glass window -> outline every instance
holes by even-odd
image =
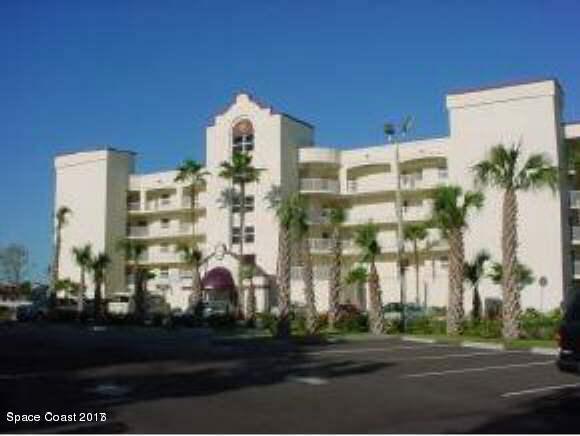
[[[160,269],[160,278],[165,279],[167,279],[169,276],[169,271],[167,267],[165,267]]]
[[[255,239],[255,231],[254,226],[246,226],[245,228],[244,241],[247,243],[253,243]],[[241,239],[241,231],[240,227],[232,227],[232,244],[239,244]]]
[[[254,209],[255,199],[253,195],[249,195],[245,197],[245,212],[250,212],[254,211]],[[240,213],[241,209],[240,204],[240,198],[239,196],[235,196],[232,201],[232,212],[235,213]]]
[[[161,244],[160,247],[160,252],[163,253],[168,253],[169,251],[169,245],[167,244]]]
[[[234,126],[232,134],[233,152],[251,152],[254,148],[254,131],[252,123],[248,120],[242,120]]]
[[[170,225],[170,220],[166,218],[162,219],[161,220],[161,228],[164,229],[168,229]]]
[[[253,243],[255,239],[255,231],[253,226],[246,226],[245,231],[244,239],[246,243]]]

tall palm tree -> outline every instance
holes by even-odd
[[[264,170],[255,167],[252,163],[252,155],[247,152],[234,152],[231,161],[225,161],[221,162],[219,176],[231,182],[239,187],[240,216],[240,231],[239,254],[242,260],[244,259],[245,225],[245,219],[246,207],[245,200],[246,188],[248,184],[259,181],[260,173]],[[239,265],[238,270],[238,282],[239,286],[237,302],[239,309],[243,303],[242,287],[243,265]]]
[[[92,248],[91,244],[86,244],[83,246],[73,247],[72,252],[75,262],[80,269],[80,286],[78,298],[78,309],[79,314],[83,312],[83,307],[86,290],[86,272],[90,267],[93,255],[92,254]]]
[[[308,222],[308,217],[307,208],[303,198],[300,194],[293,195],[293,216],[292,229],[299,247],[299,252],[302,263],[302,277],[304,289],[304,294],[306,306],[306,329],[307,333],[312,334],[316,332],[317,324],[317,314],[314,287],[313,263],[309,240],[308,238],[310,229]]]
[[[462,187],[449,185],[439,187],[435,190],[431,225],[439,229],[449,244],[449,290],[447,316],[447,333],[453,335],[461,333],[464,314],[463,295],[464,231],[468,224],[469,213],[473,210],[479,210],[483,205],[484,197],[481,192],[468,191],[463,194]]]
[[[419,243],[425,240],[428,235],[427,226],[422,223],[411,223],[404,226],[403,235],[404,240],[412,242],[413,248],[413,253],[415,272],[416,296],[416,303],[420,304],[420,290],[419,275],[420,271],[419,258]]]
[[[200,267],[203,255],[202,257],[202,251],[184,243],[180,243],[177,247],[176,251],[181,254],[183,261],[188,265],[190,265],[192,274],[192,293],[190,303],[194,313],[197,313],[198,307],[202,300],[201,278],[200,273]]]
[[[552,165],[551,160],[546,154],[538,153],[531,154],[525,161],[521,149],[521,144],[512,144],[509,148],[501,143],[491,148],[486,158],[473,167],[476,183],[486,187],[490,186],[503,190],[501,245],[502,249],[502,263],[504,274],[502,278],[503,310],[503,337],[507,339],[516,339],[520,333],[519,318],[521,310],[517,293],[516,273],[518,240],[517,226],[518,216],[517,192],[536,191],[548,188],[555,192],[559,178],[558,168]]]
[[[146,303],[146,282],[149,277],[149,270],[140,263],[142,255],[147,251],[147,246],[140,242],[127,239],[120,239],[117,243],[116,249],[123,253],[129,270],[134,280],[136,317],[139,322],[143,321],[145,317]]]
[[[471,262],[465,262],[463,270],[464,278],[470,285],[473,289],[472,312],[472,317],[473,321],[478,322],[481,320],[482,314],[482,303],[479,291],[479,285],[481,280],[484,276],[485,271],[484,270],[485,265],[490,259],[490,254],[485,250],[479,250]]]
[[[369,320],[371,333],[380,334],[384,332],[384,321],[382,313],[382,301],[379,278],[376,266],[376,258],[381,252],[381,248],[377,239],[378,233],[378,227],[374,224],[369,222],[356,230],[354,242],[362,250],[362,261],[369,264],[368,281],[368,285],[370,300]]]
[[[102,287],[105,280],[106,268],[110,265],[111,261],[110,257],[105,253],[102,252],[97,254],[92,260],[90,266],[94,281],[95,286],[94,307],[94,314],[95,320],[99,321],[102,320],[103,311],[102,296]]]
[[[266,198],[270,209],[274,210],[278,221],[279,232],[278,237],[277,270],[278,304],[278,309],[277,336],[284,338],[290,336],[290,320],[289,316],[291,293],[291,229],[294,218],[294,206],[292,196],[283,195],[279,187],[275,186],[267,193]]]
[[[244,266],[244,279],[249,280],[248,291],[246,306],[246,317],[247,325],[252,327],[255,325],[256,315],[256,296],[255,289],[254,278],[256,274],[256,267],[252,264],[249,263]]]
[[[51,283],[53,298],[54,298],[55,286],[59,278],[60,260],[60,256],[62,241],[62,229],[68,224],[68,217],[73,213],[69,207],[62,205],[64,206],[59,207],[55,215],[56,222],[55,235],[55,242],[53,260],[51,275]]]
[[[342,248],[341,229],[346,219],[345,209],[338,205],[333,205],[329,211],[329,218],[332,229],[332,260],[330,269],[329,288],[329,307],[328,316],[329,328],[333,330],[338,313],[341,292],[342,260]]]

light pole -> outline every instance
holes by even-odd
[[[404,246],[403,227],[402,204],[400,168],[399,149],[399,141],[397,137],[404,139],[412,124],[412,119],[407,116],[401,125],[398,130],[394,124],[388,123],[384,124],[384,132],[387,138],[387,143],[393,143],[395,152],[396,195],[395,198],[395,203],[397,223],[397,266],[400,296],[401,306],[401,319],[402,331],[405,332],[407,323],[406,310],[405,268],[403,264]]]

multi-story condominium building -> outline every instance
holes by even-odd
[[[272,278],[277,272],[278,222],[265,197],[276,186],[284,193],[300,191],[307,200],[310,212],[309,243],[313,254],[317,307],[322,312],[328,307],[328,281],[331,231],[326,210],[332,204],[341,204],[347,212],[343,230],[345,273],[361,259],[352,238],[357,226],[372,221],[378,225],[382,252],[377,261],[384,302],[400,300],[396,261],[396,227],[395,198],[397,176],[393,144],[346,150],[316,146],[313,125],[263,105],[244,92],[239,94],[225,111],[217,115],[206,131],[206,169],[210,174],[196,201],[195,227],[199,245],[209,259],[201,268],[208,297],[217,289],[236,286],[238,263],[228,252],[237,253],[240,240],[240,204],[222,201],[233,184],[219,176],[220,162],[230,160],[236,150],[251,152],[255,166],[263,169],[259,182],[248,185],[246,195],[245,252]],[[522,305],[546,310],[559,306],[578,285],[580,278],[580,191],[580,179],[569,163],[580,143],[580,123],[567,123],[562,119],[563,91],[556,80],[546,79],[449,93],[446,98],[450,127],[449,136],[401,143],[400,148],[400,172],[404,223],[423,222],[430,218],[432,193],[438,185],[451,183],[473,190],[472,165],[485,157],[492,145],[520,142],[525,157],[533,152],[545,152],[562,171],[557,191],[548,191],[519,194],[519,260],[531,268],[537,281],[522,292]],[[128,237],[148,245],[142,260],[156,275],[148,284],[148,290],[162,293],[173,307],[186,308],[191,292],[191,273],[175,250],[177,244],[191,241],[192,216],[188,185],[175,181],[176,171],[147,174],[134,173],[135,153],[108,148],[62,155],[55,158],[56,176],[55,208],[66,204],[74,212],[62,232],[61,275],[78,281],[79,271],[71,256],[71,248],[89,242],[95,250],[105,251],[114,259],[107,275],[106,293],[132,288],[123,256],[113,248],[117,240]],[[404,277],[407,300],[438,307],[447,305],[447,244],[433,228],[427,241],[420,244],[419,283],[415,279],[412,263]],[[485,247],[496,261],[501,260],[501,193],[488,188],[484,208],[471,217],[464,241],[467,260],[479,250]],[[264,277],[256,279],[259,310],[270,310],[278,304],[275,282]],[[365,307],[365,292],[346,286],[342,298]],[[299,267],[292,268],[292,300],[303,301]],[[501,297],[500,288],[485,279],[481,286],[482,299]],[[471,302],[470,290],[466,287],[466,306]],[[405,246],[408,257],[412,246]]]

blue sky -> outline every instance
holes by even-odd
[[[580,119],[580,2],[575,0],[547,1],[332,1],[328,0],[308,1],[101,0],[97,2],[7,0],[0,2],[0,147],[2,166],[0,173],[0,246],[17,241],[29,246],[36,277],[49,263],[53,181],[52,160],[55,154],[105,143],[139,152],[139,172],[172,168],[186,156],[204,160],[204,129],[212,115],[229,103],[233,93],[244,88],[275,107],[315,124],[317,144],[353,147],[381,143],[383,122],[412,114],[416,119],[415,137],[446,135],[448,130],[443,96],[451,89],[550,75],[559,78],[566,92],[566,119]]]

